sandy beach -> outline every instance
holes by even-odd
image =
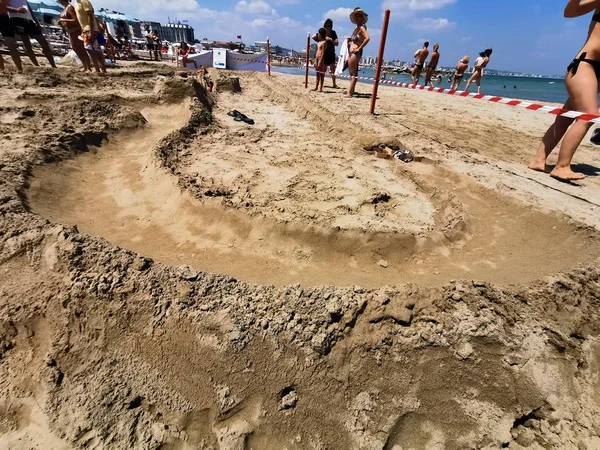
[[[368,114],[371,86],[358,84],[359,97],[348,99],[326,79],[324,93],[305,91],[302,76],[210,70],[217,90],[209,94],[192,71],[181,72],[165,65],[138,63],[110,71],[106,77],[83,75],[68,69],[34,69],[0,78],[0,212],[0,448],[19,449],[331,449],[600,448],[600,176],[600,151],[586,139],[575,156],[575,168],[589,177],[567,185],[526,167],[553,115],[447,95],[381,86],[375,116]],[[363,148],[383,144],[413,151],[414,162],[383,158]],[[254,125],[233,119],[232,110],[254,119]]]

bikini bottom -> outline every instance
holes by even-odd
[[[593,68],[597,77],[600,78],[600,61],[593,60],[589,59],[586,59],[587,53],[586,51],[579,56],[581,57],[574,59],[568,67],[567,71],[572,73],[574,75],[576,74],[578,69],[581,62],[589,63]]]

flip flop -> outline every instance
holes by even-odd
[[[249,118],[245,115],[244,114],[240,114],[239,119],[247,124],[252,125],[256,124],[254,120]],[[237,121],[237,118],[236,119]]]
[[[590,140],[594,145],[600,145],[600,128],[597,128],[593,133],[593,135]]]
[[[243,114],[236,110],[234,110],[229,112],[228,111],[227,115],[234,118],[240,117]]]

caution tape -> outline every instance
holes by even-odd
[[[426,86],[415,84],[391,81],[389,80],[380,80],[380,83],[392,86],[449,95],[486,101],[516,107],[523,108],[528,110],[541,112],[591,123],[600,124],[600,115],[586,113],[568,110],[561,108],[509,98],[480,94],[457,90],[453,90],[445,88],[437,88],[433,86]],[[368,81],[375,81],[375,78],[356,76],[356,77],[340,74],[342,75],[334,75],[339,78],[363,80]],[[330,72],[318,72],[313,68],[309,68],[313,72],[327,75]]]

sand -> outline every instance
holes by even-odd
[[[344,99],[340,90],[307,93],[299,76],[211,72],[219,89],[208,94],[189,72],[177,72],[168,66],[141,64],[113,71],[106,77],[86,76],[67,70],[32,69],[25,75],[11,74],[1,80],[0,135],[0,387],[0,448],[273,449],[600,448],[600,321],[600,209],[599,155],[593,146],[585,143],[575,156],[578,168],[590,175],[584,182],[566,185],[525,167],[552,116],[466,99],[381,86],[376,116],[368,115],[369,98]],[[411,163],[379,158],[362,148],[379,142],[411,149],[417,158]],[[226,113],[237,109],[255,120],[255,126],[235,121]]]

